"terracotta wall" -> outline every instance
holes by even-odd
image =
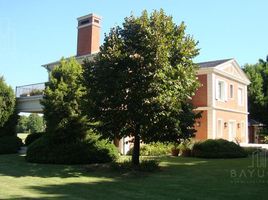
[[[198,140],[203,140],[207,139],[207,131],[208,133],[207,125],[208,127],[207,118],[207,111],[203,111],[202,114],[202,118],[196,120],[195,127],[195,129],[198,131],[194,134],[196,134],[195,139]]]
[[[199,107],[203,107],[207,106],[207,76],[206,74],[204,75],[198,75],[197,77],[201,85],[196,92],[192,99],[192,102],[194,106]]]

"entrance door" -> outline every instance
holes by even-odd
[[[236,130],[235,123],[236,125],[235,121],[229,121],[229,139],[230,141],[234,141],[236,136]]]

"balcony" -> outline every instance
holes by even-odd
[[[33,84],[21,86],[17,86],[16,89],[16,97],[18,98],[27,97],[38,96],[43,95],[43,92],[45,88],[45,83],[36,83],[38,84]]]
[[[43,93],[45,88],[45,83],[37,83],[39,84],[35,84],[20,86],[16,87],[17,108],[17,110],[20,112],[37,113],[41,113],[43,112],[43,108],[41,104],[40,105],[40,101],[43,97]]]

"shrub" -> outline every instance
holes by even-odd
[[[143,156],[158,156],[170,154],[171,152],[172,145],[171,144],[167,144],[158,142],[157,143],[153,143],[145,144],[141,145],[140,150],[140,155]],[[133,149],[132,147],[128,152],[127,155],[132,155]]]
[[[217,139],[215,140],[209,139],[207,140],[195,143],[193,147],[192,154],[194,157],[211,158],[235,158],[246,157],[247,155],[246,151],[241,147],[235,143],[234,142],[230,142],[226,140],[222,139]]]
[[[20,148],[22,145],[22,140],[16,136],[2,136],[4,137],[0,137],[0,154],[8,154],[17,153]]]
[[[260,147],[243,147],[243,148],[247,154],[247,155],[251,155],[256,152],[261,152],[262,151]]]
[[[89,139],[80,142],[66,143],[59,144],[51,142],[47,137],[41,137],[29,146],[27,151],[26,160],[29,162],[40,163],[63,164],[82,164],[99,163],[103,163],[110,162],[118,158],[118,152],[116,148],[113,144],[106,142],[108,141],[102,140]]]
[[[25,140],[25,145],[28,146],[35,141],[41,137],[42,137],[44,133],[42,132],[38,132],[34,133],[28,134]]]

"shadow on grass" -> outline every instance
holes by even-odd
[[[254,188],[247,185],[238,185],[230,184],[229,169],[242,169],[250,163],[250,159],[232,159],[226,160],[222,159],[214,160],[209,160],[190,158],[161,157],[161,170],[158,172],[150,173],[130,172],[112,171],[106,168],[91,168],[90,170],[84,166],[74,165],[75,166],[63,165],[47,165],[27,163],[23,156],[15,155],[0,155],[0,176],[4,176],[15,177],[15,181],[27,181],[22,183],[21,190],[24,192],[18,193],[12,191],[11,195],[5,195],[5,200],[24,200],[44,199],[51,200],[62,199],[66,200],[103,199],[115,200],[126,199],[194,199],[256,199],[261,199],[259,195],[267,196],[267,192],[263,192],[267,185],[256,184]],[[34,183],[33,181],[27,177],[34,177]]]

